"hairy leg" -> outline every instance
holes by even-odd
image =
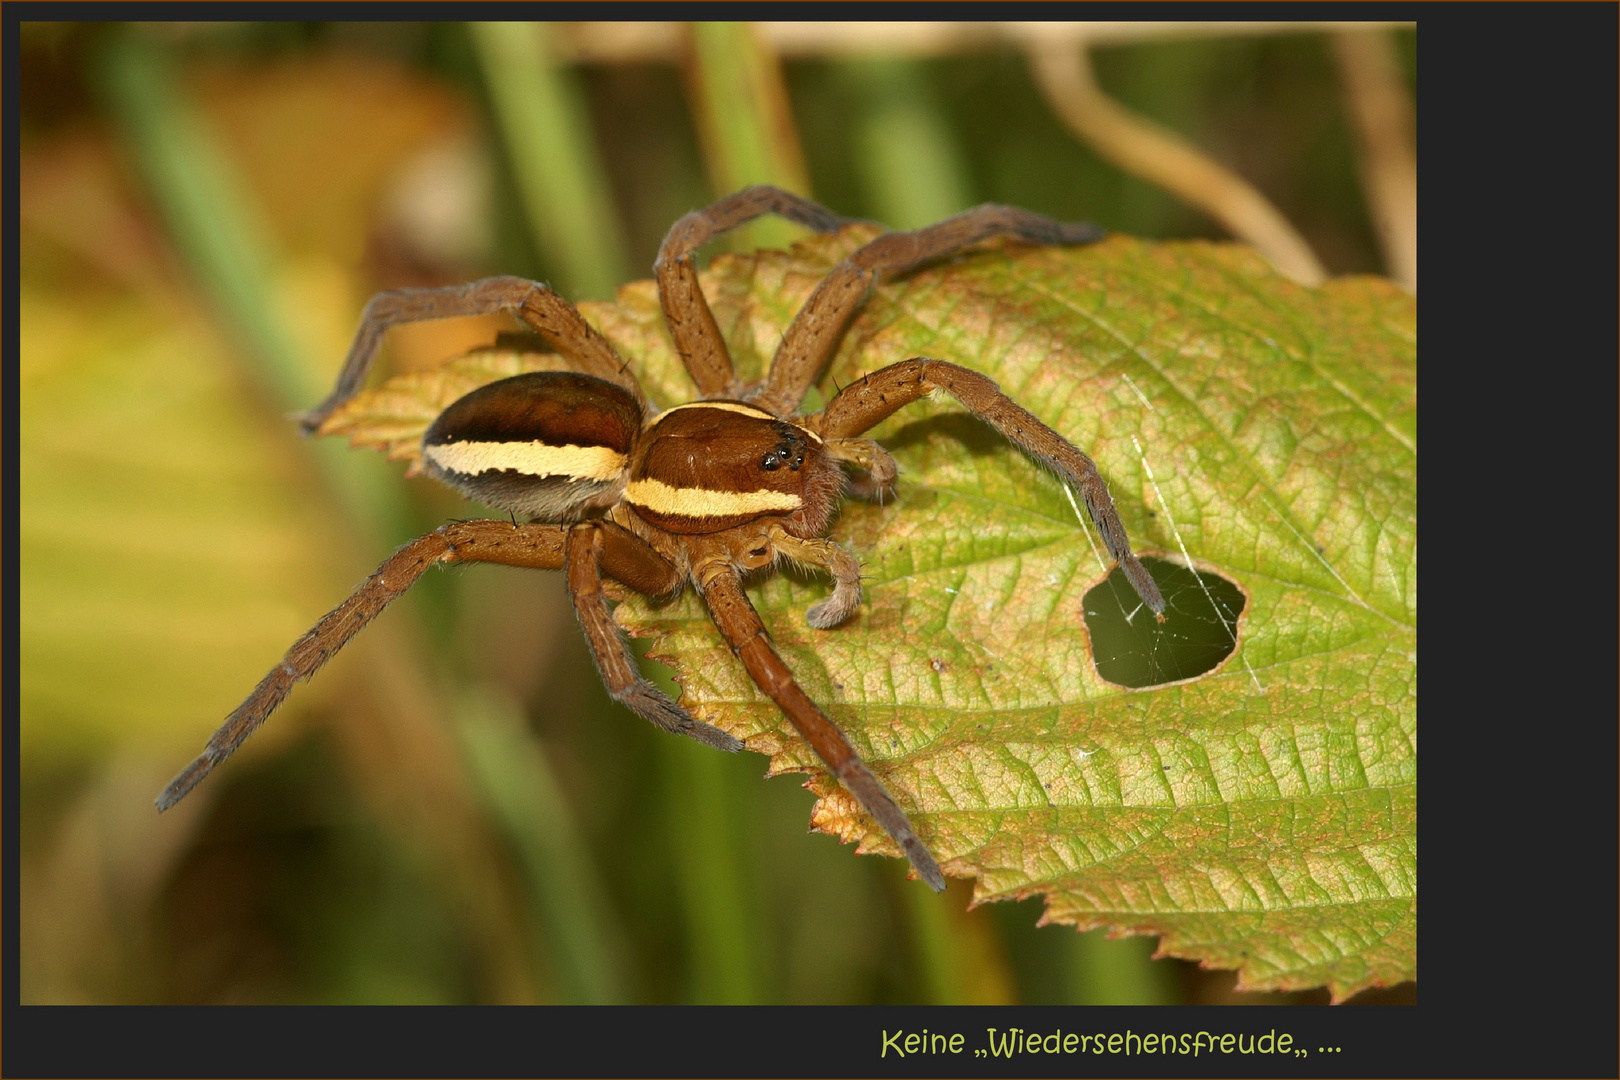
[[[334,389],[325,400],[298,418],[305,434],[314,433],[334,410],[354,396],[360,389],[388,328],[399,325],[442,318],[513,312],[580,371],[625,386],[645,408],[645,398],[638,383],[608,342],[567,302],[545,285],[510,276],[484,279],[467,285],[420,289],[403,289],[380,293],[369,302]]]
[[[839,781],[891,836],[905,853],[919,877],[937,892],[944,891],[945,881],[937,863],[915,832],[905,814],[865,764],[843,733],[804,692],[770,643],[765,629],[728,561],[716,559],[698,569],[700,585],[714,621],[753,679],[776,703]]]
[[[568,588],[584,634],[601,677],[611,696],[656,726],[671,733],[689,736],[706,745],[733,752],[743,749],[740,739],[692,717],[640,674],[626,640],[613,618],[602,590],[600,568],[610,560],[636,567],[630,572],[646,583],[664,586],[650,590],[654,596],[673,592],[681,583],[676,570],[640,539],[617,526],[592,522],[573,527],[567,535],[566,554]]]
[[[905,405],[937,389],[943,389],[1014,444],[1051,470],[1082,498],[1110,556],[1117,561],[1143,602],[1162,619],[1166,602],[1155,582],[1132,552],[1126,532],[1104,482],[1091,459],[1001,391],[995,383],[983,375],[952,363],[917,357],[885,367],[846,387],[818,414],[807,419],[806,424],[829,440],[848,438],[864,432]]]
[[[1007,236],[1037,244],[1074,244],[1094,242],[1105,234],[1098,226],[1082,223],[1064,223],[1015,207],[985,204],[920,230],[886,233],[857,250],[829,274],[795,318],[777,350],[763,391],[756,399],[760,406],[783,416],[796,412],[806,393],[825,367],[846,327],[880,277],[901,274],[991,237]]]
[[[209,740],[203,753],[175,778],[156,800],[160,812],[174,805],[221,762],[230,756],[285,699],[296,682],[311,677],[336,653],[437,562],[484,561],[553,569],[563,566],[564,527],[553,525],[514,525],[496,520],[453,523],[409,542],[386,561],[344,601],[325,616],[289,649],[280,664],[269,672]]]
[[[691,257],[696,250],[717,237],[765,213],[774,213],[821,233],[835,231],[849,221],[812,201],[769,185],[755,185],[721,199],[706,208],[689,213],[674,224],[663,241],[654,267],[663,311],[678,352],[702,397],[735,396],[740,392],[728,352],[701,289]]]

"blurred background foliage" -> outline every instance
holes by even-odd
[[[1415,109],[1416,33],[1409,28],[1139,26],[1054,31],[941,24],[808,32],[791,24],[23,24],[19,411],[21,983],[23,1002],[1313,1003],[1327,993],[1236,995],[1231,975],[1151,958],[1154,943],[1039,926],[1040,900],[970,909],[965,881],[935,898],[891,859],[861,858],[805,828],[812,797],[789,778],[762,781],[763,761],[666,737],[608,701],[575,626],[560,576],[483,566],[431,574],[287,704],[241,754],[161,818],[150,801],[284,649],[398,544],[470,509],[373,455],[299,438],[286,416],[323,395],[372,292],[511,272],[550,281],[571,298],[610,298],[615,284],[647,274],[665,229],[685,212],[747,182],[776,181],[850,214],[911,228],[988,200],[1149,237],[1226,236],[1220,216],[1119,167],[1058,114],[1032,60],[1041,36],[1050,57],[1089,56],[1101,93],[1243,176],[1291,224],[1327,273],[1416,273],[1398,264],[1370,177],[1377,128],[1357,127],[1357,78],[1380,72],[1397,128]],[[430,365],[512,327],[477,318],[411,327],[393,334],[384,361],[395,371]],[[735,244],[789,243],[794,229],[767,221]],[[1410,986],[1356,1000],[1410,1001]]]

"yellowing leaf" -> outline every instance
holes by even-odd
[[[19,422],[19,686],[22,752],[31,760],[92,760],[108,748],[145,742],[179,756],[199,743],[218,722],[222,702],[234,704],[327,597],[334,577],[332,561],[318,542],[318,510],[298,496],[296,463],[278,448],[264,417],[243,403],[215,341],[195,319],[173,319],[127,299],[102,299],[97,307],[80,297],[25,286],[21,292],[23,338]]]
[[[1045,895],[1048,920],[1161,936],[1161,952],[1238,970],[1244,988],[1330,987],[1335,997],[1416,977],[1416,697],[1415,302],[1385,282],[1357,278],[1307,290],[1277,276],[1246,248],[1113,239],[1078,250],[995,244],[880,287],[851,326],[821,388],[827,393],[889,363],[923,354],[975,367],[1098,461],[1137,549],[1228,579],[1245,594],[1233,657],[1204,677],[1133,691],[1098,676],[1080,602],[1107,570],[1060,485],[948,400],[917,403],[873,430],[902,467],[898,496],[881,506],[848,501],[831,535],[864,562],[865,605],[852,621],[829,632],[810,629],[803,612],[829,590],[827,581],[777,572],[750,590],[784,658],[894,793],[949,874],[975,877],[977,901]],[[771,771],[810,771],[816,827],[892,855],[893,843],[835,784],[722,643],[691,593],[661,608],[633,596],[617,612],[631,632],[658,637],[656,656],[674,668],[687,708],[772,756]],[[817,280],[872,232],[859,226],[782,251],[717,259],[703,284],[742,373],[756,376]],[[693,394],[664,329],[651,282],[582,309],[632,362],[652,400],[673,405]],[[449,389],[437,386],[419,404],[382,410],[424,428]],[[397,447],[408,434],[402,422],[385,436]],[[1154,647],[1175,649],[1171,630]]]
[[[346,435],[354,447],[384,450],[389,460],[409,461],[407,475],[418,475],[421,467],[420,438],[440,412],[464,395],[487,383],[531,371],[563,369],[562,359],[516,343],[495,345],[454,358],[438,368],[396,376],[380,388],[357,396],[333,412],[320,427],[319,435]]]

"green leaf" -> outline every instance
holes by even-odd
[[[830,590],[827,580],[779,571],[749,589],[783,657],[895,795],[948,874],[975,878],[975,902],[1046,896],[1046,921],[1161,937],[1160,952],[1238,971],[1243,989],[1330,987],[1335,997],[1415,978],[1416,820],[1415,301],[1383,280],[1346,279],[1308,290],[1278,276],[1247,248],[1202,243],[1152,244],[1119,237],[1079,250],[995,244],[880,287],[852,324],[821,388],[824,395],[881,366],[923,354],[978,369],[1098,461],[1138,553],[1194,567],[1204,582],[1167,587],[1171,622],[1145,629],[1151,656],[1193,646],[1174,628],[1220,577],[1242,593],[1234,653],[1211,672],[1187,680],[1166,660],[1164,684],[1132,691],[1099,676],[1092,651],[1124,647],[1088,636],[1081,599],[1110,575],[1063,487],[948,399],[920,402],[872,430],[902,468],[897,496],[880,505],[847,500],[831,535],[864,563],[865,604],[853,620],[828,632],[810,629],[803,613]],[[727,649],[691,591],[663,607],[630,595],[616,611],[632,634],[656,637],[654,657],[672,667],[688,709],[771,756],[770,772],[810,772],[816,828],[892,856],[896,846],[841,788]],[[741,375],[759,377],[791,319],[827,271],[874,232],[862,225],[793,248],[717,258],[703,283]],[[467,382],[545,362],[488,351],[431,376],[407,376],[352,404],[351,434],[367,427],[404,457],[436,409]],[[622,287],[616,302],[580,306],[639,372],[650,399],[667,407],[696,393],[675,355],[650,281]]]
[[[1243,988],[1330,987],[1335,997],[1415,978],[1416,816],[1415,301],[1384,281],[1348,278],[1313,290],[1290,284],[1241,246],[1112,240],[1083,250],[997,246],[882,286],[852,325],[823,385],[828,392],[886,364],[924,354],[977,368],[1098,461],[1136,547],[1232,580],[1246,595],[1235,654],[1210,675],[1134,692],[1097,675],[1079,606],[1105,572],[1060,485],[947,400],[916,404],[873,430],[902,466],[898,497],[881,507],[848,500],[832,534],[865,564],[865,604],[856,618],[830,632],[810,629],[803,611],[829,591],[827,581],[779,572],[750,589],[781,653],[900,801],[949,874],[975,877],[977,902],[1046,895],[1046,920],[1161,936],[1160,952],[1238,970]],[[771,772],[810,771],[816,827],[892,855],[895,846],[836,784],[726,649],[691,593],[661,608],[631,596],[618,613],[632,633],[657,636],[655,656],[673,668],[688,708],[772,756]],[[741,370],[756,373],[816,281],[869,233],[856,229],[780,252],[718,258],[704,285]],[[644,372],[648,393],[665,405],[691,397],[646,282],[586,311]]]

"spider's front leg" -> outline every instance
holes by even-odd
[[[829,360],[847,324],[880,278],[905,273],[985,239],[1002,235],[1037,244],[1077,244],[1098,241],[1106,232],[1091,223],[1064,223],[1018,207],[986,203],[923,229],[883,234],[852,253],[821,282],[787,329],[774,357],[764,386],[754,398],[762,407],[782,415],[795,412]]]
[[[804,424],[829,441],[860,435],[902,407],[937,389],[943,389],[1019,448],[1056,473],[1058,478],[1080,494],[1110,556],[1116,560],[1142,601],[1162,620],[1166,605],[1160,589],[1131,550],[1128,536],[1104,482],[1092,460],[1028,411],[1001,392],[998,386],[984,375],[944,361],[916,357],[881,369],[844,388],[821,412],[806,419]]]
[[[770,696],[841,783],[896,841],[921,879],[937,892],[943,891],[946,884],[938,864],[913,829],[906,816],[840,730],[806,694],[776,652],[729,559],[717,557],[693,568],[714,621],[757,685]]]
[[[566,544],[567,584],[580,624],[600,674],[612,697],[663,730],[692,738],[709,746],[732,752],[743,750],[742,742],[726,732],[693,718],[640,674],[633,654],[613,618],[602,590],[601,568],[608,567],[613,577],[641,593],[655,597],[670,595],[683,583],[676,569],[643,541],[611,522],[590,522],[570,528]]]
[[[729,354],[701,288],[691,255],[711,240],[765,213],[774,213],[820,233],[832,232],[851,221],[810,200],[770,185],[756,185],[726,196],[706,208],[688,213],[672,226],[661,245],[654,267],[661,305],[677,351],[703,397],[735,397],[740,391]]]
[[[323,665],[391,603],[415,584],[429,567],[439,562],[480,561],[554,570],[563,566],[565,528],[554,525],[512,525],[503,521],[470,521],[451,524],[411,541],[389,558],[349,596],[296,642],[207,742],[205,750],[168,785],[155,802],[160,812],[174,805],[241,745],[285,699],[295,683],[313,676]]]

